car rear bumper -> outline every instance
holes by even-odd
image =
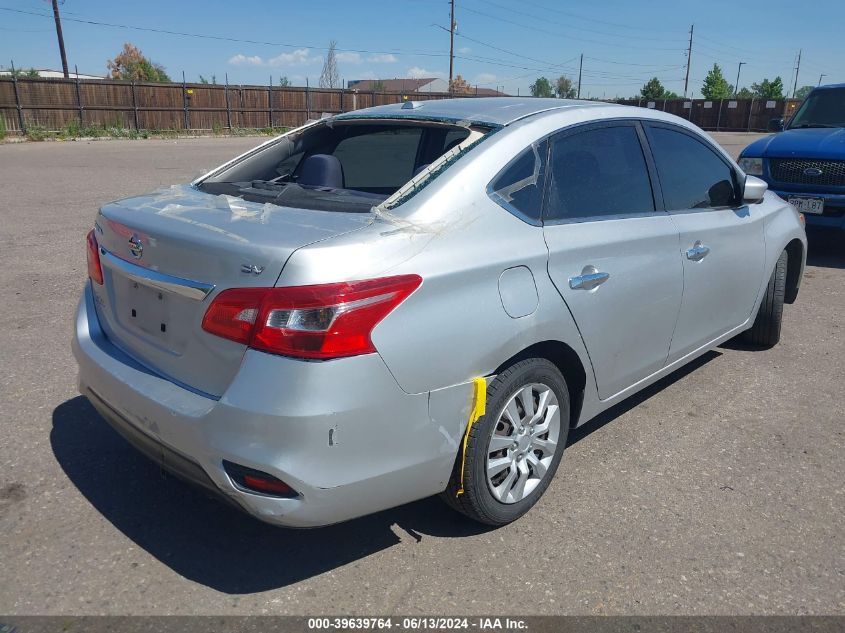
[[[805,219],[808,226],[821,226],[833,228],[837,228],[845,230],[845,194],[822,193],[814,192],[809,189],[787,191],[781,187],[774,185],[771,190],[785,200],[791,197],[816,198],[824,199],[825,203],[825,209],[824,214],[819,215],[815,214],[805,213]]]
[[[91,288],[87,285],[79,304],[72,347],[79,366],[79,388],[106,420],[143,453],[180,477],[213,492],[266,522],[295,527],[328,525],[436,494],[447,486],[471,400],[470,386],[463,385],[431,394],[408,394],[401,390],[378,354],[321,362],[300,361],[249,350],[236,377],[219,400],[195,393],[139,365],[105,337],[98,323]],[[267,473],[287,483],[299,494],[294,498],[280,498],[246,492],[234,485],[223,467],[223,459]]]

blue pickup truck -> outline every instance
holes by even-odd
[[[845,229],[845,83],[818,87],[811,92],[784,129],[782,121],[774,120],[770,129],[779,133],[757,140],[740,153],[739,165],[747,174],[759,177],[767,182],[770,189],[794,205],[805,216],[808,227],[813,225]]]

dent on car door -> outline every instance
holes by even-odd
[[[670,363],[744,324],[751,318],[764,273],[765,248],[762,208],[742,204],[737,171],[717,150],[691,132],[666,124],[649,123],[646,127],[649,144],[657,168],[659,187],[665,206],[680,235],[679,255],[684,268],[684,297],[669,356]]]
[[[549,250],[549,274],[577,323],[592,363],[600,398],[607,399],[664,367],[682,298],[682,266],[677,254],[678,233],[671,219],[656,206],[651,185],[653,167],[643,149],[643,130],[637,122],[622,121],[574,128],[563,131],[551,140],[548,183],[544,206],[544,234]]]

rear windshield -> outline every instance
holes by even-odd
[[[831,127],[838,128],[845,127],[845,88],[831,88],[812,92],[796,113],[789,125],[789,129],[802,128],[822,128]]]
[[[366,212],[389,197],[434,161],[466,140],[472,132],[469,128],[446,124],[422,122],[350,122],[318,124],[289,135],[201,183],[199,187],[208,193],[233,195],[251,200],[307,209],[335,211]]]

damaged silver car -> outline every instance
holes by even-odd
[[[515,520],[538,501],[558,468],[570,430],[731,337],[741,334],[753,345],[772,346],[779,340],[783,305],[796,300],[805,261],[806,237],[797,211],[742,171],[719,147],[688,121],[651,110],[568,100],[494,98],[407,102],[323,118],[262,145],[191,183],[103,206],[87,239],[89,279],[78,307],[73,348],[80,367],[80,390],[112,426],[163,467],[273,524],[304,527],[330,524],[440,493],[451,506],[479,521],[496,526]]]

